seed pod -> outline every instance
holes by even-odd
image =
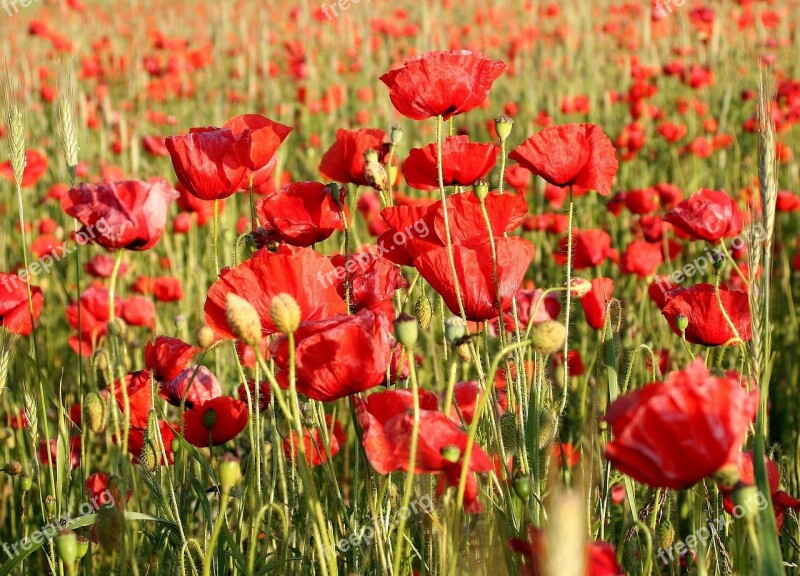
[[[531,491],[531,483],[530,478],[523,476],[517,476],[513,481],[513,487],[514,491],[519,498],[523,501],[527,501]]]
[[[22,466],[20,462],[16,460],[12,460],[5,465],[2,470],[10,476],[18,476],[22,471]]]
[[[415,318],[406,313],[403,313],[394,321],[395,337],[405,348],[413,348],[418,338],[418,326]]]
[[[65,566],[72,566],[78,560],[78,548],[77,537],[74,531],[70,529],[62,529],[53,539],[56,552],[59,557]]]
[[[366,181],[375,189],[382,192],[388,189],[388,176],[385,168],[378,160],[377,152],[373,149],[367,149],[364,153],[365,167],[364,172]]]
[[[99,509],[95,526],[95,533],[99,543],[103,550],[109,553],[119,549],[121,542],[124,525],[124,517],[118,506],[104,506]]]
[[[457,316],[450,316],[445,322],[445,336],[448,342],[452,345],[456,344],[465,336],[467,328],[466,322],[461,318]]]
[[[501,115],[494,120],[495,124],[495,130],[501,142],[505,142],[507,138],[510,134],[513,126],[513,119],[505,115]]]

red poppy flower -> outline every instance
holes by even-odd
[[[357,417],[362,430],[362,443],[368,459],[377,473],[384,474],[397,470],[408,471],[410,444],[414,422],[413,411],[413,395],[411,391],[404,389],[387,391],[370,395],[366,400],[354,398]],[[419,391],[420,419],[415,468],[416,473],[445,473],[438,486],[439,494],[448,486],[458,486],[463,463],[463,454],[467,441],[467,434],[446,415],[436,410],[437,398],[431,392]],[[493,469],[492,460],[478,445],[473,445],[469,465],[469,473],[464,498],[465,510],[470,513],[480,512],[482,507],[478,499],[478,486],[473,472],[487,472]],[[457,452],[456,459],[445,457],[448,450]]]
[[[155,305],[151,299],[141,296],[133,296],[124,300],[119,315],[129,326],[144,326],[155,330]]]
[[[376,310],[391,302],[396,290],[408,286],[398,267],[388,260],[378,255],[370,246],[367,250],[351,255],[350,259],[346,261],[344,255],[338,254],[330,257],[331,262],[341,274],[337,274],[337,290],[340,297],[344,299],[346,295],[346,285],[349,271],[350,293],[350,303],[352,311],[365,310]]]
[[[764,460],[766,467],[769,486],[776,519],[777,531],[781,531],[785,517],[786,509],[800,510],[800,501],[792,497],[784,491],[779,490],[781,479],[781,473],[775,462],[765,456]],[[736,486],[720,486],[723,497],[723,506],[726,512],[733,515],[737,512],[733,494],[738,489],[743,486],[754,486],[756,483],[754,471],[753,451],[747,451],[740,454],[736,464],[736,470],[738,474],[738,482]]]
[[[286,243],[291,245],[307,247],[327,239],[335,230],[344,230],[344,224],[339,206],[331,195],[330,190],[326,185],[318,182],[299,182],[291,184],[260,199],[256,204],[256,212],[260,223],[265,229],[266,240]]]
[[[606,232],[599,229],[573,230],[572,238],[573,240],[572,263],[575,270],[582,270],[598,266],[610,258],[614,261],[617,257],[616,251],[611,248],[611,236]],[[562,265],[566,264],[567,258],[567,247],[568,237],[566,236],[561,239],[558,249],[554,252],[554,258],[557,264]]]
[[[38,445],[37,453],[40,463],[45,466],[49,465],[51,460],[54,467],[58,466],[57,458],[58,454],[57,441],[56,437],[49,440],[49,448],[50,456],[48,459],[48,444],[45,439],[40,439]],[[69,438],[69,451],[70,465],[71,469],[75,469],[80,465],[81,455],[81,436],[73,436]]]
[[[180,280],[176,278],[168,276],[162,276],[154,279],[153,284],[153,294],[156,300],[163,302],[172,302],[181,300],[183,297],[183,291],[181,285]]]
[[[110,250],[123,249],[142,251],[150,249],[159,241],[166,225],[169,203],[178,197],[178,193],[165,180],[156,179],[151,182],[133,181],[107,182],[96,184],[83,184],[79,187],[71,189],[61,202],[62,209],[68,214],[76,218],[84,226],[79,234]]]
[[[246,403],[227,396],[219,396],[208,401],[185,412],[184,429],[186,441],[197,447],[209,447],[209,440],[212,445],[221,445],[235,438],[246,427],[248,420],[248,412]]]
[[[251,258],[232,269],[226,268],[221,271],[219,277],[209,289],[204,309],[205,323],[213,329],[218,338],[235,338],[228,328],[225,312],[226,298],[229,293],[234,293],[251,303],[259,314],[264,336],[277,332],[270,316],[269,308],[273,297],[281,293],[289,293],[297,302],[301,311],[301,321],[321,320],[346,311],[344,302],[337,293],[335,285],[326,279],[335,277],[336,272],[329,260],[311,249],[303,248],[294,251],[287,249],[272,253],[265,249],[256,251]]]
[[[127,398],[130,427],[145,429],[147,425],[149,412],[152,405],[152,391],[149,369],[126,374],[124,382],[118,381],[115,384],[114,394],[118,406],[123,415],[125,414],[125,390],[127,390]]]
[[[296,383],[298,392],[318,401],[333,401],[376,386],[384,380],[393,348],[388,336],[391,330],[389,321],[383,314],[362,310],[353,316],[338,315],[328,319],[301,323],[294,336],[295,341]],[[274,362],[281,370],[277,379],[283,387],[288,387],[289,348],[287,338],[283,336],[272,342],[270,349]]]
[[[165,143],[170,154],[175,172],[179,180],[191,194],[203,200],[215,200],[225,198],[231,195],[238,189],[248,170],[254,168],[250,157],[251,141],[251,131],[247,129],[236,136],[230,128],[203,127],[190,129],[189,134],[167,137]]]
[[[547,553],[541,529],[531,526],[529,530],[529,537],[527,541],[520,538],[512,538],[509,545],[512,550],[526,557],[526,562],[522,569],[521,576],[543,576],[542,563],[542,556]],[[585,576],[626,576],[617,562],[615,550],[612,545],[605,542],[597,541],[587,543],[586,548],[587,558]]]
[[[620,268],[623,274],[636,274],[640,280],[654,274],[659,265],[663,262],[662,250],[660,245],[651,243],[641,240],[636,240],[628,244],[628,245],[620,260]]]
[[[253,187],[258,187],[271,177],[276,164],[275,153],[291,131],[291,127],[279,123],[258,114],[246,114],[233,117],[223,125],[223,129],[230,129],[235,137],[239,137],[249,131],[250,137],[250,146],[249,150],[250,164],[245,172],[240,184],[240,188],[248,188],[252,177]]]
[[[176,186],[179,193],[177,204],[180,210],[197,214],[197,222],[199,226],[204,227],[213,218],[214,204],[214,200],[204,200],[197,197],[190,193],[179,181]],[[220,215],[224,212],[225,204],[225,200],[218,200],[218,208]]]
[[[21,187],[24,188],[35,186],[47,170],[48,164],[48,159],[43,153],[36,150],[27,150],[25,153],[25,165],[21,182]],[[11,182],[15,182],[15,178],[12,169],[10,160],[0,164],[0,177],[7,179]]]
[[[591,290],[581,298],[581,302],[586,318],[588,324],[595,330],[599,330],[604,327],[606,318],[606,307],[608,302],[612,297],[614,285],[612,279],[602,277],[591,280]]]
[[[519,290],[515,297],[516,302],[517,318],[520,330],[526,330],[531,322],[536,326],[548,320],[553,320],[557,318],[561,310],[561,305],[556,294],[550,293],[544,296],[544,290],[537,289],[535,290]],[[512,314],[507,312],[505,315],[505,326],[507,330],[512,331],[516,330],[517,326]],[[535,315],[531,317],[535,310]]]
[[[182,399],[186,398],[184,405],[189,408],[201,405],[207,401],[222,395],[221,387],[217,378],[206,366],[192,366],[182,370],[173,378],[162,385],[159,391],[160,396],[174,406],[180,407]]]
[[[112,274],[115,261],[115,259],[107,254],[102,253],[96,255],[88,262],[84,266],[84,270],[91,275],[97,278],[110,278]],[[124,275],[128,267],[126,263],[122,262],[119,267],[117,274],[119,278]]]
[[[92,349],[97,340],[106,334],[109,317],[109,294],[107,289],[91,284],[80,296],[80,307],[75,300],[66,308],[66,318],[71,327],[77,330],[80,326],[81,332],[76,336],[70,337],[69,344],[74,351],[86,356],[91,355]],[[115,294],[115,308],[118,310],[122,308],[122,300]]]
[[[461,426],[462,422],[461,417],[463,417],[463,424],[470,425],[473,419],[475,410],[482,396],[479,385],[477,381],[462,381],[455,383],[453,390],[453,399],[454,403],[451,408],[450,417],[457,425]],[[505,388],[497,388],[495,391],[499,415],[501,415],[507,410],[507,396]]]
[[[26,284],[17,274],[0,273],[0,283],[4,289],[0,291],[0,325],[10,332],[18,335],[29,336],[33,328]],[[37,320],[41,313],[44,301],[42,289],[31,285],[31,291],[33,307],[33,321]]]
[[[679,230],[693,239],[717,243],[723,238],[734,237],[741,232],[743,224],[741,213],[735,201],[725,192],[703,188],[676,206],[664,215],[664,219],[672,224]]]
[[[524,198],[514,195],[491,193],[484,199],[497,254],[497,272],[502,310],[498,308],[498,290],[495,284],[488,230],[477,198],[471,193],[452,194],[448,199],[451,238],[459,288],[466,315],[469,320],[479,321],[498,317],[502,311],[508,310],[533,257],[533,245],[523,238],[502,236],[520,225],[527,210]],[[427,207],[398,206],[385,209],[381,213],[390,228],[378,241],[386,250],[387,258],[402,264],[413,264],[419,272],[444,299],[449,309],[456,314],[460,313],[453,276],[448,259],[442,204],[440,200]]]
[[[399,113],[413,120],[422,120],[441,115],[445,121],[453,116],[468,112],[483,102],[486,98],[493,83],[507,68],[505,62],[491,60],[480,54],[464,50],[459,51],[439,51],[429,52],[405,61],[401,67],[390,71],[381,76],[380,80],[389,87],[391,101]]]
[[[666,303],[662,309],[662,314],[667,320],[674,333],[679,336],[683,333],[677,328],[675,320],[678,315],[684,315],[688,320],[688,326],[685,332],[686,341],[706,346],[716,346],[723,345],[735,337],[719,306],[713,285],[702,283],[689,287],[676,289],[665,293]],[[720,288],[720,300],[742,340],[748,341],[752,338],[749,300],[746,292],[729,289],[724,283]]]
[[[162,336],[157,336],[154,341],[149,341],[145,344],[144,351],[145,366],[154,373],[155,379],[164,382],[171,380],[177,376],[185,368],[197,351],[195,347],[177,338]]]
[[[696,359],[689,367],[669,375],[666,382],[657,382],[625,394],[610,405],[604,418],[611,426],[615,439],[606,446],[606,456],[616,468],[635,479],[654,487],[685,489],[729,464],[735,465],[745,435],[756,414],[759,392],[748,393],[736,377],[714,377],[700,359]]]
[[[158,423],[161,437],[166,455],[166,462],[162,454],[159,460],[159,465],[161,466],[174,464],[174,454],[172,450],[172,441],[176,435],[172,427],[166,422],[159,420]],[[133,462],[137,464],[141,463],[141,458],[144,445],[145,430],[130,428],[128,438],[128,452],[133,458]],[[119,442],[114,437],[115,443]]]
[[[383,130],[363,128],[356,130],[337,129],[336,134],[336,140],[323,155],[319,167],[320,172],[328,179],[342,183],[350,183],[368,187],[370,184],[366,178],[364,153],[370,148],[379,152],[379,160],[383,160],[381,152],[384,147],[384,142],[386,135]]]
[[[470,142],[468,136],[448,136],[442,144],[442,162],[443,184],[447,186],[470,186],[478,180],[485,177],[495,165],[499,151],[498,145]],[[421,148],[412,148],[403,165],[403,173],[407,183],[410,187],[421,190],[430,190],[438,188],[437,144],[433,143]]]
[[[242,402],[247,402],[247,390],[249,389],[251,401],[255,402],[256,398],[256,392],[258,389],[258,405],[261,412],[265,411],[269,405],[271,397],[271,389],[269,381],[262,381],[257,389],[253,379],[247,379],[247,388],[241,383],[237,389],[237,395]]]
[[[575,185],[594,190],[605,196],[610,195],[612,182],[618,169],[618,163],[613,145],[599,126],[588,124],[568,124],[549,127],[530,137],[509,154],[509,158],[516,161],[522,166],[554,185],[562,187]]]
[[[303,427],[303,445],[306,462],[311,466],[318,466],[328,461],[328,452],[332,458],[338,453],[347,440],[344,430],[339,422],[334,420],[331,415],[326,413],[325,417],[327,425],[329,445],[325,445],[323,433],[319,428],[310,429]],[[284,452],[289,459],[293,459],[298,448],[297,443],[297,432],[292,429],[288,438],[283,440]]]

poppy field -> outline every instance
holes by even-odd
[[[800,298],[800,9],[799,0],[617,0],[358,1],[0,0],[0,402],[0,576],[201,576],[278,575],[769,576],[800,574],[800,328],[795,300]]]

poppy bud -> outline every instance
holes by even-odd
[[[18,460],[12,460],[5,465],[2,470],[4,472],[10,476],[18,476],[22,471],[22,466]]]
[[[221,489],[223,493],[229,492],[241,480],[241,466],[239,460],[231,454],[226,454],[221,460],[219,464],[219,480]]]
[[[519,498],[523,501],[527,501],[530,494],[531,488],[531,483],[530,478],[523,476],[517,476],[513,481],[513,487],[514,491]]]
[[[582,298],[592,290],[592,286],[591,282],[583,278],[577,277],[571,279],[570,285],[569,287],[571,295],[576,298]]]
[[[390,132],[390,141],[392,146],[396,146],[402,139],[404,132],[402,126],[398,123],[391,125]]]
[[[113,318],[115,319],[107,324],[107,331],[111,336],[120,338],[124,338],[126,330],[125,331],[126,326],[123,320],[119,318]]]
[[[424,330],[426,330],[430,328],[433,312],[432,305],[427,295],[423,294],[415,303],[415,314],[420,327]]]
[[[726,259],[721,255],[715,255],[711,257],[712,265],[715,271],[719,273],[723,270],[727,263]]]
[[[441,451],[442,457],[449,462],[454,463],[458,462],[461,455],[461,450],[457,446],[453,445],[448,445],[443,447]]]
[[[454,345],[462,339],[466,335],[467,324],[463,319],[457,316],[450,316],[445,322],[445,337],[451,345]]]
[[[489,187],[488,183],[485,179],[481,178],[475,182],[473,187],[473,191],[475,195],[482,203],[488,195],[489,191]]]
[[[685,332],[688,327],[689,323],[688,317],[682,314],[678,314],[675,318],[675,325],[682,333]]]
[[[118,506],[102,506],[98,512],[95,524],[95,534],[100,545],[106,552],[110,553],[118,549],[120,545],[124,521],[124,517]]]
[[[196,335],[196,341],[198,345],[202,348],[207,348],[211,346],[214,342],[215,338],[213,330],[208,326],[204,324],[197,330]]]
[[[327,185],[326,187],[334,201],[335,201],[340,209],[344,209],[344,202],[346,193],[346,189],[340,186],[338,183],[332,182]]]
[[[295,299],[290,294],[282,293],[275,296],[270,303],[270,315],[273,322],[280,332],[287,334],[295,333],[301,321],[301,311]]]
[[[86,537],[82,536],[77,536],[77,560],[81,560],[88,552],[89,546],[89,541]]]
[[[96,434],[102,431],[105,425],[106,403],[98,393],[93,391],[88,393],[84,399],[84,416],[88,429],[92,432]]]
[[[727,465],[716,471],[712,476],[719,486],[726,488],[734,488],[740,481],[740,475],[738,467],[735,465]]]
[[[669,520],[664,520],[659,526],[656,531],[655,545],[657,546],[657,549],[666,550],[672,547],[675,540],[675,530],[672,524]]]
[[[503,445],[507,453],[512,454],[516,454],[518,447],[518,431],[515,419],[516,417],[515,412],[509,411],[503,414],[500,418],[500,428]]]
[[[556,425],[557,421],[553,413],[546,408],[543,407],[538,410],[539,425],[538,448],[541,450],[548,446],[553,439],[556,431]]]
[[[738,508],[742,509],[746,518],[753,516],[760,509],[764,507],[761,505],[763,496],[756,486],[741,486],[733,491],[731,495],[732,500],[735,506],[734,510]]]
[[[495,130],[501,142],[505,142],[510,133],[513,126],[513,119],[505,115],[501,115],[495,119]]]
[[[139,457],[139,461],[145,471],[149,472],[153,472],[157,469],[159,460],[156,449],[154,444],[146,440],[143,444],[141,453]]]
[[[27,492],[31,490],[32,486],[32,478],[27,475],[22,475],[20,478],[20,488],[23,492]]]
[[[174,438],[173,438],[170,443],[170,449],[173,454],[177,454],[179,451],[181,447],[181,443],[178,439]]]
[[[543,354],[548,354],[556,352],[563,348],[566,337],[566,327],[560,322],[553,320],[548,320],[536,327],[532,335],[532,344],[534,349]]]
[[[63,529],[53,538],[56,552],[59,557],[65,566],[72,567],[78,558],[78,552],[77,537],[74,531],[67,529]],[[72,570],[67,570],[68,574]]]
[[[461,344],[457,345],[456,350],[460,358],[465,362],[469,362],[473,360],[473,357],[469,346],[466,342]]]
[[[395,334],[396,339],[406,348],[413,348],[418,338],[418,327],[416,319],[412,316],[406,313],[402,313],[394,322]]]
[[[253,233],[249,233],[251,234],[246,234],[244,239],[245,243],[248,253],[252,255],[259,248],[258,243]]]
[[[256,310],[249,302],[233,293],[229,293],[226,298],[226,319],[229,327],[234,335],[241,340],[252,347],[256,348],[259,344],[262,336],[261,331],[260,319]]]

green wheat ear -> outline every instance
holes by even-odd
[[[67,70],[59,70],[57,111],[58,117],[58,133],[72,183],[75,184],[75,174],[78,163],[78,153],[79,149],[74,116],[74,84],[72,74]]]

